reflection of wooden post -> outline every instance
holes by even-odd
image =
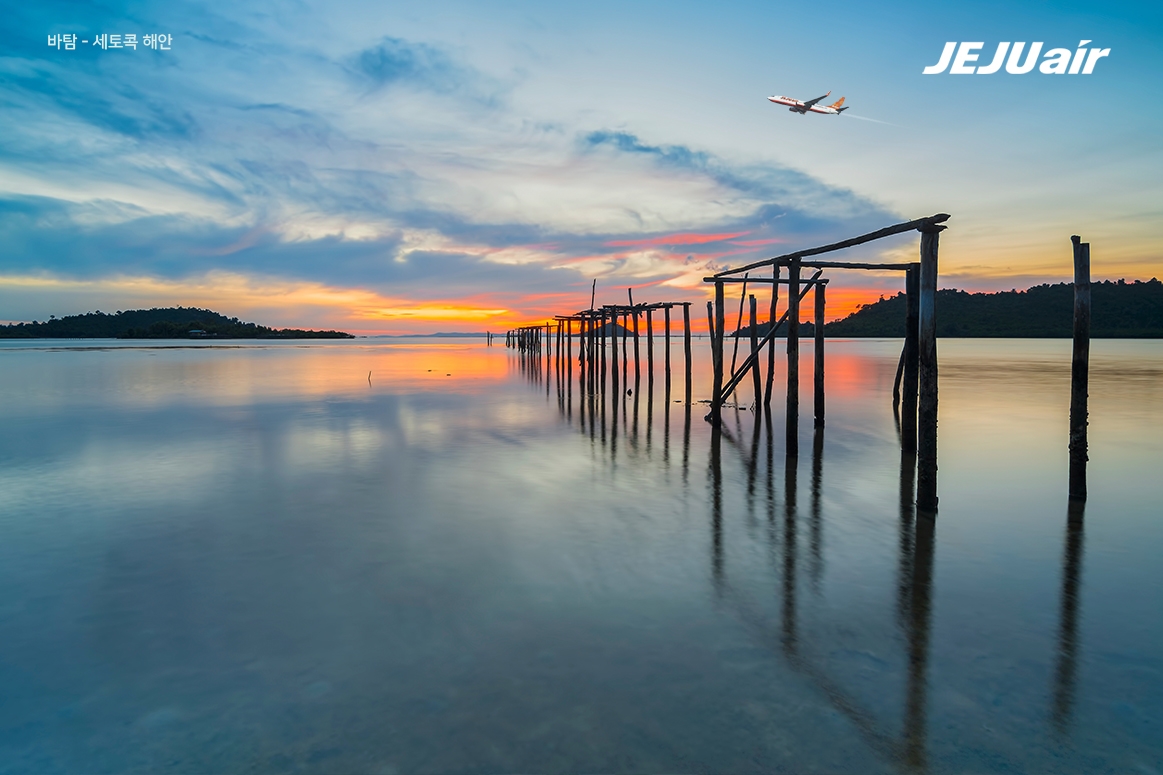
[[[1083,531],[1085,504],[1083,500],[1072,498],[1068,503],[1067,535],[1063,560],[1063,570],[1058,641],[1058,657],[1054,683],[1054,699],[1052,717],[1055,725],[1060,733],[1066,733],[1072,712],[1075,691],[1078,646],[1079,594],[1082,569],[1083,543]]]
[[[924,771],[926,764],[927,665],[930,651],[933,561],[935,534],[935,523],[931,516],[919,516],[916,522],[912,578],[909,597],[910,603],[907,636],[908,669],[904,726],[904,760],[911,769]]]
[[[770,405],[773,388],[775,360],[775,339],[773,335],[768,342],[768,365],[764,400],[764,404],[770,415]],[[776,324],[776,318],[780,270],[778,265],[772,265],[773,273],[772,292],[769,316],[769,327],[773,329]]]
[[[691,402],[692,398],[692,363],[691,340],[690,313],[690,303],[683,303],[684,330],[685,379],[685,401],[688,406]]]
[[[918,339],[919,348],[918,465],[917,505],[919,511],[934,513],[937,509],[937,446],[938,376],[935,303],[937,286],[939,232],[945,227],[937,225],[925,227],[921,236],[921,257],[919,277],[919,316]]]
[[[799,367],[799,321],[800,259],[793,259],[789,269],[787,356],[786,437],[785,452],[789,455],[798,455]]]
[[[751,369],[753,378],[753,385],[755,405],[755,412],[762,413],[762,388],[758,354],[753,361]],[[757,303],[755,295],[750,295],[750,344],[752,354],[759,350],[758,341]]]
[[[826,282],[817,280],[814,289],[815,314],[814,326],[814,427],[821,428],[825,425],[824,362],[824,343],[825,307],[826,299],[825,294]]]
[[[1074,294],[1073,341],[1069,449],[1069,498],[1077,500],[1085,500],[1087,496],[1086,482],[1088,405],[1088,371],[1091,309],[1090,268],[1090,243],[1082,243],[1079,236],[1072,236],[1074,259]]]
[[[915,454],[917,447],[917,424],[919,336],[919,295],[920,265],[914,262],[906,271],[906,306],[903,383],[902,418],[901,423],[902,451]]]

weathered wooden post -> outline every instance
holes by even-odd
[[[632,295],[632,289],[628,288],[628,292],[630,303],[633,322],[634,350],[635,386],[640,382],[640,350],[639,313],[633,302]]]
[[[590,387],[592,392],[597,392],[597,379],[600,368],[600,355],[597,348],[598,340],[597,318],[592,308],[588,315],[589,337],[588,347],[589,351]]]
[[[770,415],[770,405],[773,388],[775,361],[775,337],[771,336],[768,343],[768,363],[764,402],[765,409]],[[773,263],[772,292],[769,315],[769,327],[773,328],[776,324],[776,318],[780,269],[778,265]]]
[[[690,314],[690,303],[683,303],[684,330],[685,379],[685,402],[689,408],[692,398],[692,362],[691,339]]]
[[[653,376],[653,339],[652,316],[652,309],[645,310],[647,338],[647,361],[649,378],[652,382]]]
[[[799,258],[794,258],[789,267],[788,322],[787,345],[787,383],[786,434],[785,451],[787,455],[798,455],[799,373],[799,300],[801,262]]]
[[[607,363],[607,355],[606,346],[607,332],[606,328],[607,316],[606,309],[599,310],[599,321],[600,325],[598,333],[599,340],[598,355],[600,362],[600,390],[604,395],[606,381]]]
[[[939,233],[946,227],[938,224],[930,224],[922,227],[920,252],[918,342],[919,346],[918,459],[917,509],[930,515],[936,512],[938,504],[937,483],[938,374],[935,305],[937,286]]]
[[[1069,444],[1069,495],[1071,499],[1084,501],[1087,497],[1086,468],[1088,457],[1087,427],[1088,423],[1088,376],[1091,308],[1090,267],[1090,243],[1082,243],[1076,234],[1070,238],[1073,244],[1074,278],[1073,341]]]
[[[903,352],[903,383],[901,428],[902,450],[909,453],[915,453],[917,449],[917,419],[918,409],[919,351],[920,263],[913,263],[906,271],[905,283],[906,287],[906,307],[905,336]]]
[[[671,355],[670,351],[671,341],[671,308],[669,305],[664,308],[664,335],[665,357],[664,362],[666,377],[667,392],[669,396],[669,390],[671,371]]]
[[[626,369],[628,361],[628,355],[629,351],[627,346],[628,340],[627,338],[629,329],[629,313],[623,310],[622,317],[622,344],[623,366],[623,379],[626,380]]]
[[[712,387],[711,410],[706,419],[710,419],[713,424],[717,424],[719,413],[718,402],[722,386],[722,365],[718,345],[718,338],[716,332],[716,312],[714,303],[708,300],[707,304],[708,320],[708,329],[712,353]],[[716,284],[717,290],[720,284]]]
[[[567,370],[572,371],[572,340],[573,336],[572,329],[572,319],[566,319],[565,324],[566,329],[565,331],[566,353],[565,362]]]
[[[723,392],[723,384],[725,360],[725,284],[719,280],[716,284],[715,297],[715,317],[713,350],[716,364],[715,368],[713,389],[714,397],[714,422],[718,422],[721,416],[722,405],[725,399]]]
[[[814,288],[815,315],[814,325],[814,428],[823,428],[825,424],[825,401],[824,382],[825,372],[824,349],[825,304],[826,300],[825,292],[826,282],[818,279]]]
[[[762,389],[759,359],[757,355],[753,360],[751,369],[753,378],[754,403],[757,414],[762,412]],[[750,295],[750,349],[753,354],[759,349],[758,340],[757,303],[755,295]]]
[[[611,372],[611,379],[613,392],[617,396],[619,389],[618,364],[618,339],[616,327],[616,322],[618,317],[618,313],[616,309],[610,309],[610,318]],[[615,420],[615,432],[616,430],[616,418]]]

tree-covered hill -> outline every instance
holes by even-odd
[[[209,310],[194,308],[177,307],[127,311],[109,314],[98,311],[40,322],[22,323],[0,326],[0,338],[120,338],[124,339],[249,338],[267,339],[336,338],[355,338],[349,334],[337,331],[315,331],[295,329],[274,329],[228,317]]]
[[[1072,336],[1073,302],[1073,283],[1063,283],[997,293],[970,293],[952,289],[938,291],[936,301],[938,337],[954,337],[1067,338]],[[1096,338],[1163,338],[1163,282],[1153,279],[1143,282],[1108,281],[1092,283],[1092,316],[1091,337]],[[904,337],[906,296],[899,294],[867,305],[850,315],[825,326],[828,337]],[[801,336],[810,336],[811,325],[801,325]],[[760,325],[761,334],[766,332],[766,325]]]

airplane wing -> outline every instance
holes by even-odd
[[[830,94],[830,90],[829,92],[821,96],[807,101],[803,103],[803,108],[809,108],[813,106],[829,96]]]

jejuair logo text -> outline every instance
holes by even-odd
[[[948,69],[949,74],[991,74],[999,72],[1004,64],[1006,73],[1025,74],[1033,70],[1042,51],[1043,42],[1033,42],[1023,60],[1022,54],[1026,46],[1025,42],[999,42],[990,64],[982,66],[972,65],[979,60],[979,50],[984,46],[984,42],[946,42],[938,63],[924,68],[923,74],[942,74]],[[1092,74],[1098,60],[1111,54],[1109,48],[1085,48],[1093,41],[1081,40],[1075,52],[1065,48],[1054,48],[1045,52],[1038,70],[1044,74]]]

